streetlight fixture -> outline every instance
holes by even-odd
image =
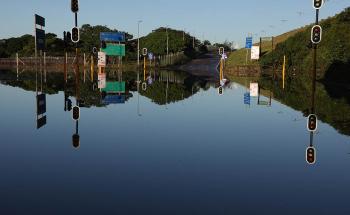
[[[140,42],[139,37],[140,39],[139,32],[139,27],[141,22],[142,24],[142,20],[139,20],[138,23],[138,45],[137,60],[137,64],[139,68],[140,63],[139,59],[140,55]]]

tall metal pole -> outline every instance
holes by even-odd
[[[311,112],[314,113],[315,111],[315,97],[314,93],[316,90],[316,75],[317,65],[316,67],[317,61],[317,44],[314,44],[313,49],[313,66],[312,83],[312,90],[313,94],[312,99],[312,107]],[[319,23],[319,9],[316,9],[316,25],[320,24]]]
[[[169,55],[169,41],[168,30],[168,26],[166,26],[166,30],[167,40],[167,55]]]
[[[138,45],[137,60],[137,64],[139,69],[140,61],[139,59],[140,55],[140,49],[139,34],[139,26],[142,21],[143,20],[139,20],[138,23]]]

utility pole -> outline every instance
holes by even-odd
[[[138,44],[137,59],[137,64],[139,69],[140,62],[139,59],[140,53],[140,49],[139,34],[139,26],[141,22],[142,24],[142,20],[139,20],[138,23]]]
[[[167,55],[169,55],[169,39],[168,30],[168,26],[166,26],[166,30],[167,40]]]

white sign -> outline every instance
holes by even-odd
[[[251,59],[254,60],[259,60],[260,54],[260,47],[258,46],[252,46],[251,51]]]
[[[106,74],[104,73],[99,73],[98,76],[98,88],[101,89],[106,88]]]
[[[225,60],[228,58],[226,53],[225,53],[222,55],[222,59]]]
[[[259,87],[258,83],[250,83],[250,96],[253,97],[258,97],[259,95]]]
[[[98,52],[98,66],[101,67],[105,67],[106,65],[106,53],[102,52]]]

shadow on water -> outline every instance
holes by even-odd
[[[327,91],[332,98],[340,99],[345,98],[349,105],[350,103],[350,62],[346,62],[346,63],[339,61],[337,61],[331,65],[327,71],[323,80],[322,81]]]

